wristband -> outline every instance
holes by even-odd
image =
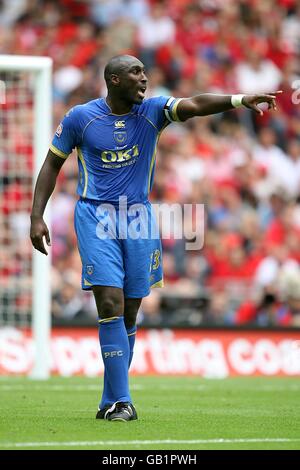
[[[243,94],[236,94],[231,96],[231,103],[234,108],[242,106],[242,100],[245,95]]]

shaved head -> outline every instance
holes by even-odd
[[[111,58],[105,67],[104,71],[104,75],[107,86],[111,85],[111,75],[119,75],[129,70],[132,65],[137,64],[143,66],[140,60],[133,56],[129,55],[119,55]]]
[[[122,114],[124,109],[126,110],[131,109],[133,104],[141,104],[145,97],[145,93],[147,88],[147,78],[144,65],[138,58],[130,55],[119,55],[111,58],[104,69],[104,75],[108,91],[107,103],[116,110],[116,114]],[[121,108],[122,112],[118,112]]]

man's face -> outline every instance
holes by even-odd
[[[147,86],[147,78],[145,74],[145,69],[143,63],[137,60],[126,65],[122,71],[118,74],[119,81],[119,85],[120,97],[129,102],[130,103],[141,104],[145,97],[145,93]]]

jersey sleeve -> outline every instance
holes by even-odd
[[[168,96],[157,96],[159,97],[154,97],[147,100],[147,104],[145,110],[147,117],[155,126],[159,131],[163,129],[167,125],[171,122],[180,121],[177,114],[177,107],[182,98],[176,98]]]
[[[169,97],[164,107],[164,112],[166,117],[170,122],[177,121],[181,122],[177,114],[177,107],[182,98],[179,98]]]
[[[68,112],[66,114],[63,119],[58,126],[51,144],[50,149],[53,153],[62,158],[67,158],[74,148],[80,144],[81,140],[80,117],[78,107],[74,107]]]

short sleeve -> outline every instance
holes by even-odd
[[[156,127],[158,131],[161,131],[165,126],[171,122],[175,121],[179,121],[176,110],[178,104],[181,99],[177,99],[173,97],[167,96],[156,96],[158,97],[153,97],[145,101],[142,106],[142,114]]]
[[[79,113],[78,107],[74,107],[69,111],[66,114],[63,119],[58,126],[55,133],[54,137],[50,146],[50,150],[58,156],[62,158],[67,158],[74,148],[80,144],[81,138],[80,124]]]
[[[176,121],[180,121],[180,120],[177,114],[177,107],[182,98],[178,98],[170,97],[167,101],[164,107],[164,112],[167,119],[171,122]]]

